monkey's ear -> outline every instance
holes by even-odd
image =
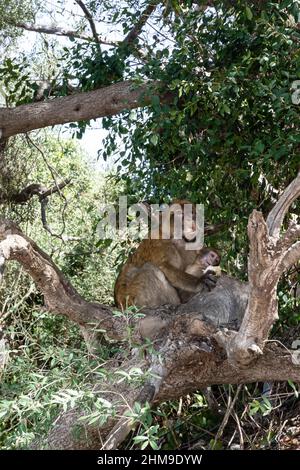
[[[205,236],[209,236],[219,232],[223,230],[229,226],[230,224],[230,222],[229,221],[218,224],[215,224],[205,225],[204,230],[204,234]]]

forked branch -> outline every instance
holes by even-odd
[[[300,259],[300,244],[297,240],[300,236],[300,225],[292,222],[286,232],[281,235],[280,231],[281,225],[290,206],[300,194],[300,172],[295,179],[286,189],[270,213],[266,222],[260,212],[254,211],[249,218],[248,229],[250,248],[248,263],[249,291],[249,297],[245,315],[238,333],[226,334],[218,333],[217,339],[225,347],[230,362],[236,366],[242,367],[247,365],[254,359],[263,353],[263,349],[271,328],[278,317],[277,296],[277,285],[282,274]]]

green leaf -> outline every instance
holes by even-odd
[[[157,95],[153,95],[151,98],[151,102],[154,109],[159,108],[160,104],[160,97]]]
[[[155,441],[151,440],[149,441],[151,442],[149,442],[152,449],[155,450],[159,450],[159,447]]]
[[[148,437],[144,435],[139,435],[141,436],[135,436],[133,439],[135,443],[139,443],[141,442],[148,441]]]
[[[245,9],[246,15],[248,20],[252,20],[253,16],[253,14],[251,10],[247,5]]]
[[[141,446],[141,450],[147,449],[146,448],[148,445],[148,440],[144,442]]]
[[[150,142],[155,146],[157,145],[158,141],[158,135],[154,134],[150,137]]]

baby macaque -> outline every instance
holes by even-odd
[[[208,288],[210,290],[215,287],[217,281],[216,277],[221,276],[220,260],[220,256],[218,252],[210,248],[202,248],[200,252],[193,263],[187,266],[185,272],[197,278],[202,280],[203,282]],[[182,302],[185,303],[194,295],[191,293],[183,290],[179,290],[179,294]]]

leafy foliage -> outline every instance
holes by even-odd
[[[9,45],[11,40],[17,36],[21,34],[20,30],[14,27],[14,23],[21,21],[26,21],[32,18],[35,12],[39,5],[39,1],[34,3],[30,0],[2,0],[0,6],[0,44]]]

